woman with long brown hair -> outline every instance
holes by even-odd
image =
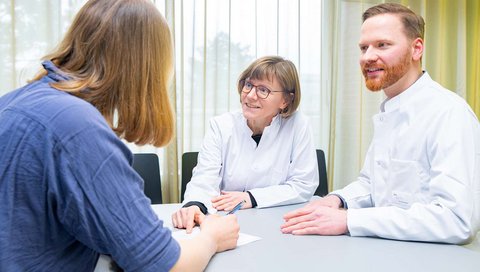
[[[202,227],[201,234],[192,240],[177,243],[151,209],[149,200],[143,193],[143,183],[132,167],[132,154],[119,138],[139,144],[167,145],[173,134],[173,113],[168,99],[167,90],[172,71],[173,59],[171,35],[166,21],[153,4],[146,0],[91,0],[80,10],[62,42],[53,52],[45,57],[42,70],[29,84],[0,98],[0,247],[0,271],[93,271],[100,253],[110,255],[117,264],[125,270],[152,271],[203,269],[214,253],[235,247],[239,228],[234,215],[223,217],[210,217]]]

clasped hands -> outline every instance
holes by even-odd
[[[173,214],[172,215],[172,222],[174,227],[179,228],[185,228],[187,233],[191,233],[194,226],[197,225],[201,225],[205,217],[198,206],[190,206],[188,207],[182,208]],[[229,211],[233,209],[238,203],[244,200],[246,201],[241,209],[251,208],[252,205],[249,194],[246,192],[230,191],[222,191],[220,195],[212,198],[212,207],[219,211]]]
[[[319,235],[339,235],[347,233],[348,230],[347,225],[347,211],[340,208],[341,201],[340,198],[334,195],[328,195],[328,196],[311,202],[304,207],[285,214],[284,217],[285,222],[281,227],[281,231],[284,233],[290,233],[296,235],[318,234]]]

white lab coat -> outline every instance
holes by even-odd
[[[275,116],[270,125],[264,129],[259,145],[251,138],[252,133],[242,112],[238,111],[217,116],[210,121],[210,127],[206,134],[191,181],[187,184],[184,203],[191,201],[200,201],[207,207],[210,213],[216,212],[211,205],[211,198],[219,195],[220,191],[250,191],[256,201],[259,208],[304,202],[310,199],[319,183],[318,169],[313,137],[308,120],[303,114],[296,112],[288,118],[284,118],[279,115]]]
[[[393,239],[455,243],[466,243],[479,231],[480,209],[480,125],[475,115],[463,99],[439,85],[426,72],[412,86],[400,94],[382,104],[382,111],[373,117],[374,127],[374,135],[358,180],[340,190],[332,192],[344,198],[348,206],[347,219],[348,229],[351,236],[376,236]]]

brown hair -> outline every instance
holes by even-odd
[[[168,89],[173,70],[173,48],[170,30],[165,19],[149,0],[90,0],[79,11],[61,43],[53,52],[43,58],[50,60],[70,78],[70,80],[51,83],[52,87],[72,94],[89,102],[98,109],[118,136],[137,144],[152,144],[156,146],[166,145],[173,136],[174,128],[173,112],[168,97]],[[37,80],[48,73],[43,69],[33,80]]]
[[[425,24],[424,19],[420,16],[416,14],[408,8],[400,4],[394,3],[384,3],[369,8],[363,13],[362,17],[363,23],[369,18],[377,15],[384,14],[394,14],[399,15],[404,27],[405,34],[412,40],[418,38],[424,39],[424,30]]]
[[[288,105],[281,113],[282,117],[286,118],[295,112],[300,104],[301,94],[299,79],[295,65],[290,61],[278,56],[267,56],[258,59],[251,63],[248,68],[243,71],[238,80],[237,86],[239,95],[241,93],[243,88],[244,82],[247,78],[254,79],[258,79],[262,80],[266,78],[271,81],[274,76],[276,78],[283,89],[284,93],[284,97]]]

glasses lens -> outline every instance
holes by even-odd
[[[250,82],[246,81],[244,81],[244,84],[243,91],[248,93],[249,92],[250,92],[253,87],[253,86]]]
[[[266,87],[260,86],[256,88],[257,95],[261,98],[267,98],[267,96],[268,96],[270,92]]]

